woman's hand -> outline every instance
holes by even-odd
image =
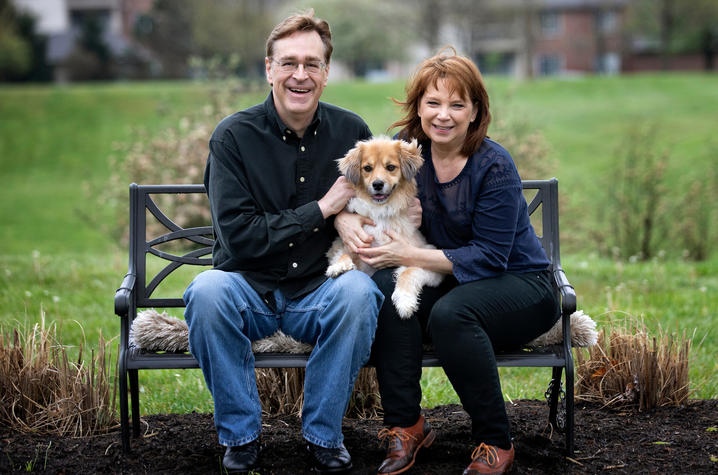
[[[359,248],[365,248],[370,246],[374,238],[363,230],[363,224],[374,226],[376,224],[369,218],[356,214],[344,210],[337,214],[334,222],[334,226],[343,242],[345,247],[349,249],[351,252],[356,253]]]
[[[404,265],[411,265],[412,256],[415,249],[403,236],[391,230],[386,230],[385,234],[392,239],[390,243],[381,246],[361,248],[356,251],[362,261],[377,269],[396,267]]]

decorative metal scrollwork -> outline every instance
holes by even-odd
[[[564,432],[566,427],[566,405],[565,394],[561,380],[552,379],[549,384],[544,396],[550,407],[551,405],[554,392],[556,392],[558,397],[557,408],[555,419],[552,423],[555,423],[556,427],[559,431]],[[554,389],[556,384],[558,384],[558,390]]]
[[[184,264],[193,265],[212,265],[211,257],[205,258],[201,256],[211,255],[214,241],[210,236],[214,233],[211,226],[206,226],[187,228],[183,228],[170,219],[156,204],[148,194],[145,201],[145,206],[156,219],[161,224],[170,231],[145,243],[145,252],[171,262],[159,272],[146,287],[146,297],[149,298],[160,283],[171,273]],[[183,239],[204,246],[180,255],[175,254],[157,249],[156,246],[175,241],[182,241]]]

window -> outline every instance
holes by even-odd
[[[561,58],[557,55],[541,55],[539,59],[539,74],[543,76],[556,75],[560,74],[561,70]]]
[[[620,55],[614,52],[610,52],[598,57],[597,62],[597,72],[605,74],[614,75],[620,73],[621,63]]]
[[[599,10],[596,17],[597,30],[602,33],[611,33],[616,31],[618,21],[616,12],[613,10]]]
[[[558,34],[561,30],[560,19],[560,14],[555,11],[543,11],[539,13],[540,28],[542,33],[549,36]]]

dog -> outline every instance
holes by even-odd
[[[359,142],[343,157],[337,161],[339,170],[355,188],[355,195],[347,204],[347,210],[372,219],[376,226],[364,225],[364,230],[373,237],[372,248],[392,241],[383,231],[393,230],[407,239],[412,245],[423,248],[433,248],[409,219],[408,211],[417,193],[415,177],[423,162],[421,148],[416,141],[393,140],[383,136]],[[443,278],[442,274],[417,267],[402,266],[397,268],[394,275],[396,286],[391,299],[401,319],[412,317],[418,307],[420,293],[423,286],[437,287]],[[358,269],[372,276],[375,270],[344,246],[341,239],[337,237],[327,253],[329,264],[325,274],[329,277],[336,277],[349,270]]]

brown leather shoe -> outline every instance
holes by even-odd
[[[481,443],[473,452],[471,457],[473,462],[464,470],[463,475],[494,474],[504,474],[510,469],[514,459],[514,448],[512,444],[508,451],[497,447]]]
[[[382,429],[378,434],[379,440],[389,439],[386,459],[383,461],[378,469],[378,473],[382,475],[392,475],[401,473],[411,468],[415,461],[418,450],[423,447],[429,447],[433,442],[435,438],[435,433],[422,414],[413,426],[407,428],[395,427],[388,429]]]

